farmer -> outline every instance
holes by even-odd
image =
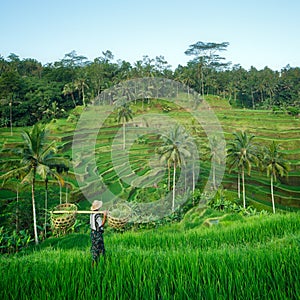
[[[91,247],[92,261],[92,266],[93,266],[98,263],[99,257],[101,253],[104,257],[105,251],[104,241],[103,239],[104,225],[106,221],[107,211],[101,213],[103,213],[103,219],[101,218],[100,213],[94,213],[90,214],[91,239],[91,243],[92,243]],[[91,210],[94,211],[99,211],[99,210],[102,206],[102,201],[96,200],[92,203]]]

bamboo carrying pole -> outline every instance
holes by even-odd
[[[106,212],[104,211],[74,211],[76,210],[72,211],[60,210],[56,210],[51,212],[55,214],[61,214],[59,213],[63,214],[70,213],[74,214],[72,213],[79,214],[91,214],[95,213],[94,214],[98,213],[103,214]]]

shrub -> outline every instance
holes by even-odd
[[[18,252],[22,249],[27,247],[33,240],[30,235],[29,236],[28,230],[20,230],[18,233],[15,229],[11,234],[2,227],[0,227],[0,253],[9,253],[7,254]]]
[[[296,116],[300,114],[300,109],[296,107],[290,106],[288,108],[287,106],[287,111],[289,115]]]

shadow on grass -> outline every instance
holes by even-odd
[[[67,250],[69,249],[84,250],[88,247],[90,246],[90,238],[89,234],[84,234],[74,233],[65,236],[59,237],[52,237],[47,239],[38,246],[37,248],[41,250],[49,247],[57,249]]]

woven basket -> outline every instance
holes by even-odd
[[[75,204],[69,203],[65,203],[59,205],[54,208],[54,210],[66,210],[66,214],[63,214],[58,216],[52,213],[51,214],[51,222],[54,229],[65,232],[71,227],[73,226],[76,220],[76,215],[77,207]]]
[[[121,203],[122,204],[117,204],[110,208],[108,215],[108,225],[116,229],[122,229],[126,225],[129,220],[131,213],[131,208],[125,204]],[[126,215],[121,217],[117,217],[112,215],[115,209],[120,210],[125,210],[129,213],[126,213]]]

